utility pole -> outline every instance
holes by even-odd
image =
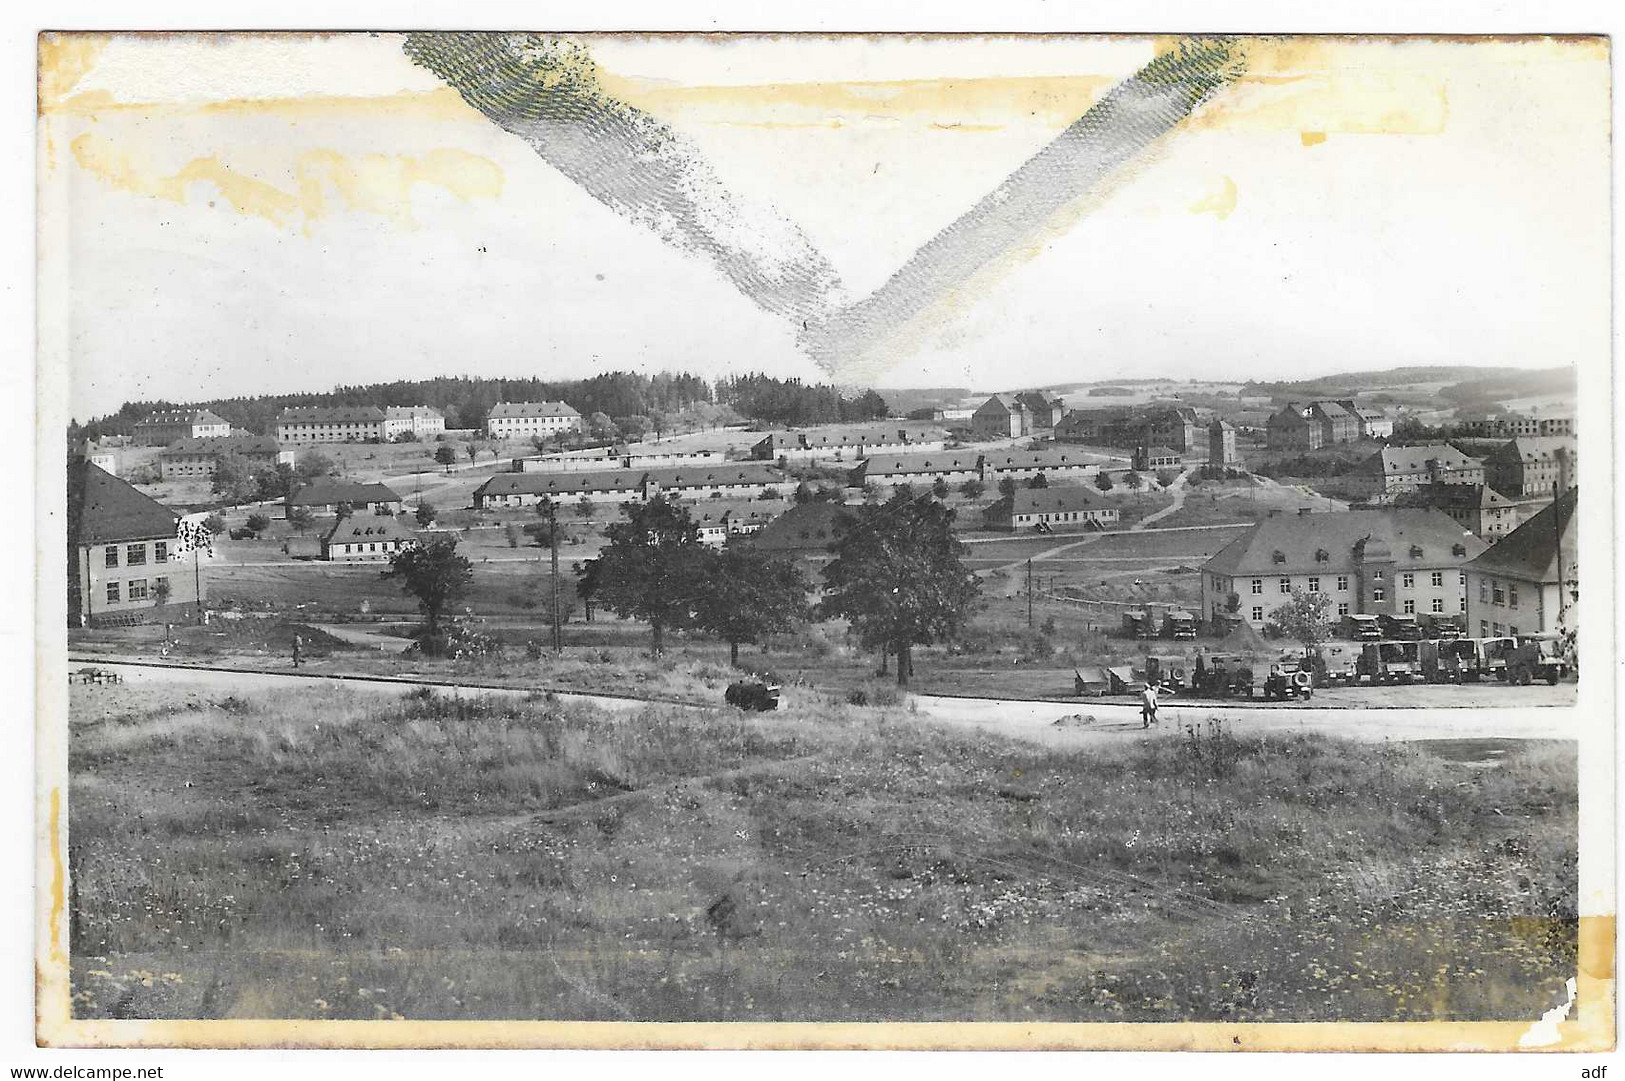
[[[1030,630],[1033,625],[1033,576],[1032,561],[1029,557],[1026,568],[1027,576],[1027,625]]]
[[[560,601],[557,524],[556,513],[557,509],[556,502],[550,499],[548,505],[549,536],[551,553],[551,593],[552,603],[553,649],[556,654],[562,654],[562,633],[560,617]]]

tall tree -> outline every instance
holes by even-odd
[[[427,620],[427,630],[430,635],[438,634],[442,614],[462,598],[471,584],[473,576],[471,562],[457,552],[458,541],[455,536],[440,535],[420,544],[408,546],[391,557],[389,570],[383,572],[382,577],[399,581],[403,591],[415,597]]]
[[[337,468],[331,458],[316,449],[309,449],[299,455],[295,467],[295,472],[300,479],[308,481],[335,473]]]
[[[808,599],[809,583],[799,564],[789,559],[773,557],[750,547],[731,546],[719,553],[706,553],[696,621],[701,628],[730,643],[730,663],[737,667],[740,643],[759,643],[766,635],[791,631],[811,614]]]
[[[867,648],[885,648],[897,657],[897,685],[907,687],[912,674],[912,646],[929,644],[957,633],[973,610],[980,590],[979,581],[961,562],[966,548],[952,535],[953,511],[935,500],[911,500],[895,496],[882,505],[858,508],[842,518],[832,550],[835,556],[824,572],[825,595],[818,607],[820,617],[847,619]]]
[[[1293,590],[1287,603],[1272,610],[1269,616],[1268,627],[1275,634],[1296,640],[1310,650],[1330,638],[1334,623],[1331,596],[1322,593]]]
[[[652,651],[658,655],[663,651],[665,630],[695,625],[708,553],[686,511],[658,496],[646,503],[622,505],[626,520],[605,527],[608,543],[596,559],[588,561],[582,574],[589,593],[604,607],[620,615],[650,624]]]
[[[434,451],[434,460],[445,468],[445,472],[449,474],[456,461],[456,450],[448,443],[443,443]]]

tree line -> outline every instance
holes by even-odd
[[[832,385],[813,385],[756,374],[724,379],[715,383],[691,373],[613,371],[577,380],[503,379],[464,376],[340,386],[329,392],[278,394],[179,402],[161,399],[124,402],[116,412],[69,425],[70,446],[111,435],[133,435],[135,424],[157,410],[206,407],[239,429],[274,437],[276,417],[287,407],[431,406],[445,414],[447,428],[482,429],[492,408],[501,401],[566,401],[586,418],[602,417],[627,430],[672,430],[686,419],[686,426],[710,426],[739,418],[789,425],[873,420],[887,415],[887,402],[872,390],[848,398]]]

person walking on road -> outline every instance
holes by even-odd
[[[1147,728],[1152,724],[1157,723],[1158,701],[1158,692],[1155,684],[1147,682],[1141,693],[1142,728]]]
[[[300,635],[294,634],[292,642],[292,655],[293,665],[296,669],[301,665],[302,659],[302,640]]]

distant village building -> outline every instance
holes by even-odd
[[[526,402],[495,404],[487,416],[486,429],[488,436],[493,439],[513,439],[540,436],[545,437],[582,429],[582,419],[578,411],[563,401],[534,403]]]
[[[1267,444],[1270,449],[1313,450],[1326,446],[1392,436],[1392,421],[1378,410],[1361,407],[1352,399],[1320,399],[1307,403],[1289,402],[1267,420]]]
[[[1026,408],[1031,418],[1032,430],[1052,429],[1063,419],[1065,412],[1064,401],[1060,398],[1051,398],[1035,390],[1017,394],[1016,399],[1019,404]]]
[[[164,446],[181,439],[227,436],[231,432],[230,423],[208,409],[172,409],[153,412],[133,426],[136,444],[147,446]]]
[[[1047,445],[1032,449],[1006,449],[984,452],[982,456],[982,479],[991,486],[1008,477],[1018,480],[1025,480],[1041,473],[1049,480],[1066,479],[1077,480],[1095,475],[1099,468],[1088,455],[1065,446]]]
[[[1329,596],[1336,614],[1429,614],[1442,618],[1459,616],[1466,610],[1466,564],[1488,546],[1439,510],[1382,509],[1266,517],[1205,562],[1201,571],[1202,611],[1205,620],[1230,615],[1228,600],[1233,593],[1239,602],[1234,615],[1261,629],[1274,609],[1288,602],[1293,590]]]
[[[1571,417],[1536,417],[1514,414],[1507,414],[1501,416],[1458,419],[1454,424],[1455,431],[1460,436],[1470,438],[1509,438],[1550,436],[1557,437],[1574,435],[1573,421]]]
[[[154,619],[183,620],[194,618],[203,593],[202,578],[190,559],[182,562],[177,537],[178,515],[96,466],[81,459],[70,464],[68,480],[67,533],[69,569],[68,582],[68,618],[74,627],[136,624]]]
[[[938,422],[961,422],[971,420],[975,411],[972,407],[938,407],[931,411],[931,419]]]
[[[1467,632],[1478,636],[1509,635],[1564,631],[1575,628],[1574,611],[1579,592],[1577,537],[1578,488],[1571,488],[1467,565]]]
[[[910,450],[918,451],[940,449],[943,444],[941,439],[932,439],[921,433],[913,433],[904,428],[872,427],[870,428],[783,430],[769,432],[751,448],[751,457],[756,460],[775,462],[808,462],[818,460],[855,460],[876,454],[887,454]]]
[[[953,486],[972,480],[983,481],[983,456],[978,452],[961,450],[908,454],[879,454],[868,457],[850,472],[848,481],[851,486],[860,488],[870,484],[889,486],[903,484],[930,487],[939,479]]]
[[[401,551],[418,543],[416,535],[392,516],[362,515],[350,515],[339,519],[322,539],[323,558],[330,561],[353,562],[385,562]]]
[[[1039,489],[1021,489],[996,501],[984,513],[984,519],[989,528],[1012,531],[1036,528],[1040,525],[1065,528],[1103,528],[1118,523],[1119,513],[1115,506],[1102,502],[1080,486],[1059,486]]]
[[[117,459],[116,451],[109,445],[88,440],[82,444],[80,457],[113,476],[118,476]]]
[[[1429,444],[1425,445],[1384,447],[1356,465],[1347,478],[1369,497],[1430,484],[1482,485],[1486,483],[1486,471],[1483,463],[1448,444]]]
[[[1180,453],[1166,446],[1140,447],[1135,449],[1131,459],[1132,469],[1143,471],[1183,467],[1183,461]]]
[[[1208,459],[1211,466],[1230,466],[1239,462],[1236,438],[1236,429],[1231,423],[1222,419],[1215,419],[1208,428]]]
[[[474,491],[475,505],[487,509],[533,505],[544,500],[621,503],[646,500],[660,494],[689,499],[759,499],[770,487],[786,497],[793,481],[773,466],[756,462],[727,462],[711,466],[534,473],[502,473],[489,478]]]
[[[1537,436],[1512,438],[1489,455],[1484,464],[1487,482],[1499,492],[1513,499],[1549,497],[1558,489],[1567,490],[1577,484],[1577,454],[1574,439],[1557,436]]]
[[[257,469],[273,469],[280,463],[293,464],[295,456],[291,450],[282,450],[274,439],[239,432],[230,436],[183,439],[169,445],[157,457],[159,472],[164,479],[211,476],[219,459],[227,454],[241,457]]]
[[[1486,485],[1454,483],[1428,483],[1412,488],[1404,488],[1380,497],[1382,505],[1398,508],[1440,510],[1476,535],[1492,543],[1509,534],[1517,525],[1518,509],[1510,500]]]
[[[334,443],[375,441],[384,439],[385,412],[374,406],[304,406],[285,408],[276,419],[277,440],[281,442],[304,443]]]
[[[381,436],[387,440],[393,440],[408,431],[421,440],[444,432],[446,428],[444,415],[436,408],[421,406],[393,406],[384,408],[384,423]]]
[[[1055,441],[1132,449],[1144,445],[1164,445],[1184,454],[1196,451],[1200,445],[1200,421],[1194,409],[1183,406],[1161,406],[1138,410],[1118,408],[1069,411],[1057,425],[1054,436]]]
[[[1014,395],[994,394],[976,409],[971,418],[971,427],[974,435],[985,438],[1014,438],[1031,434],[1034,429],[1034,419],[1029,408]]]
[[[335,478],[318,479],[285,499],[285,510],[290,513],[297,508],[303,508],[316,515],[336,514],[341,507],[348,507],[353,515],[378,515],[399,513],[402,507],[402,498],[383,483],[359,482]]]

